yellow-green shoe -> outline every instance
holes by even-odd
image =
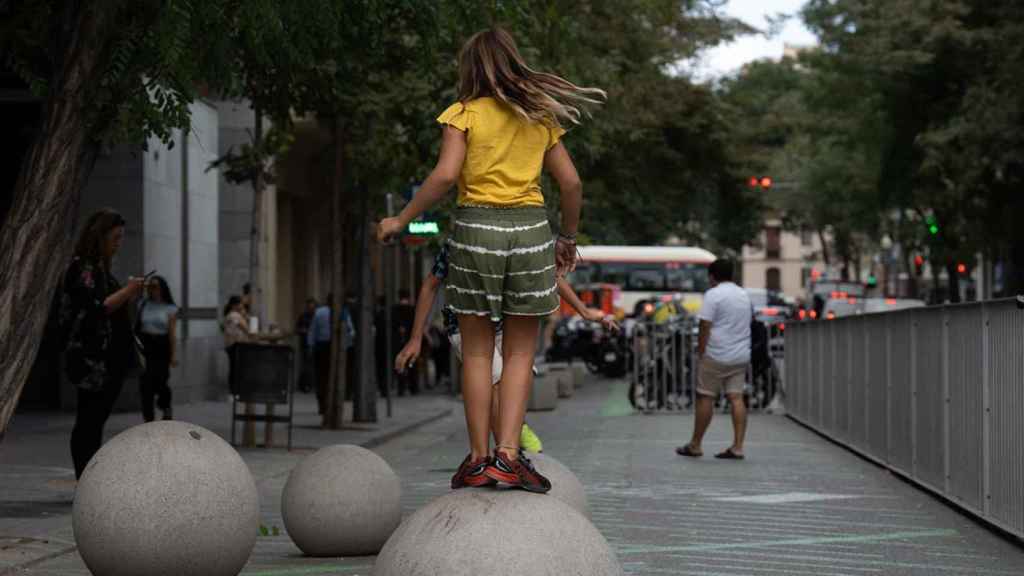
[[[543,451],[543,445],[540,439],[532,429],[525,423],[524,423],[521,430],[520,439],[520,446],[525,452],[539,453]]]

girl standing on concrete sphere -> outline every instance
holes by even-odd
[[[397,217],[382,220],[377,233],[382,242],[400,233],[412,220],[439,201],[456,182],[459,196],[449,244],[451,269],[446,282],[446,300],[458,315],[462,342],[465,411],[471,450],[452,479],[452,487],[492,485],[501,482],[544,494],[551,485],[519,450],[519,438],[530,388],[539,320],[558,308],[556,277],[574,269],[582,187],[578,174],[561,140],[564,123],[578,124],[585,105],[599,103],[606,95],[601,89],[580,87],[558,76],[533,70],[523,60],[510,33],[498,28],[478,32],[466,42],[459,56],[458,100],[436,119],[443,125],[441,152],[437,165],[412,200]],[[489,444],[492,360],[495,335],[494,323],[504,321],[503,362],[498,443],[492,455]],[[559,184],[561,195],[561,225],[558,237],[552,238],[540,184],[542,169],[546,169]]]

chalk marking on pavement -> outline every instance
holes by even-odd
[[[718,497],[712,498],[712,500],[724,502],[736,502],[762,504],[779,504],[803,502],[810,502],[830,500],[841,500],[862,498],[862,496],[854,495],[799,492],[791,492],[780,494],[769,494],[723,497]]]
[[[619,554],[636,554],[658,552],[685,552],[689,551],[702,552],[731,549],[758,548],[811,544],[851,542],[866,543],[871,543],[894,540],[917,538],[957,536],[958,532],[952,529],[938,529],[932,530],[886,533],[871,535],[860,535],[825,537],[801,538],[772,541],[731,543],[678,546],[639,546],[629,547],[618,550]]]
[[[292,576],[311,575],[335,573],[340,570],[347,572],[351,572],[357,570],[372,570],[374,565],[368,565],[348,566],[337,564],[325,564],[316,566],[287,568],[267,569],[258,569],[254,571],[243,571],[241,575],[248,576]]]
[[[625,416],[633,414],[634,410],[628,399],[628,392],[630,384],[627,380],[619,380],[610,390],[609,395],[602,406],[599,414],[603,417],[612,417]]]

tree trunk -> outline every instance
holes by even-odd
[[[85,3],[69,8],[61,52],[62,58],[50,83],[51,92],[43,105],[39,129],[22,164],[13,192],[13,201],[0,232],[0,330],[0,441],[6,430],[32,366],[49,312],[54,290],[70,259],[81,191],[93,167],[99,146],[90,136],[94,133],[86,123],[86,108],[91,88],[103,71],[101,56],[105,44],[108,13],[96,5]]]
[[[343,200],[344,134],[340,121],[336,120],[334,133],[335,147],[335,157],[331,199],[331,259],[331,291],[335,297],[336,319],[332,324],[331,361],[329,384],[326,398],[327,408],[324,415],[323,428],[340,429],[343,423],[347,366],[347,337],[342,312],[345,306],[346,297],[343,270],[344,261],[345,212]]]
[[[822,258],[824,262],[826,269],[830,268],[831,263],[830,259],[830,255],[827,241],[824,234],[824,230],[818,227],[817,232],[821,246],[822,252]]]

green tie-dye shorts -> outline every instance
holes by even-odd
[[[505,315],[547,316],[560,306],[555,277],[554,241],[544,207],[497,208],[477,207],[458,207],[455,214],[453,235],[448,239],[450,260],[445,289],[447,302],[457,314],[487,315],[495,322]]]

